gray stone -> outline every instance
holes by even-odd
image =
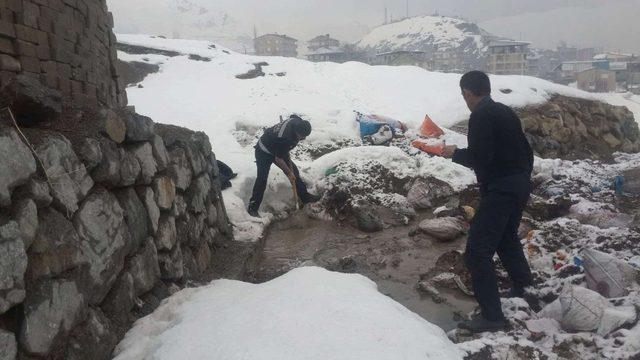
[[[72,328],[82,320],[86,306],[85,300],[74,282],[65,280],[40,281],[29,289],[29,295],[24,304],[24,320],[22,324],[20,336],[20,343],[23,349],[30,354],[41,356],[47,355],[58,341],[67,335]]]
[[[445,182],[431,177],[426,179],[418,178],[412,185],[407,195],[407,201],[416,209],[428,209],[433,207],[437,201],[451,196],[454,192],[453,188]]]
[[[127,267],[127,271],[132,275],[136,297],[139,296],[151,290],[160,278],[160,269],[158,263],[158,255],[153,238],[148,238],[142,250],[130,260]]]
[[[86,138],[81,140],[79,152],[79,155],[85,166],[88,170],[92,170],[101,163],[103,155],[100,144],[96,139]]]
[[[123,216],[123,211],[114,195],[103,189],[97,189],[85,199],[74,219],[74,225],[81,240],[81,248],[89,264],[89,272],[92,289],[90,303],[95,304],[100,303],[109,290],[123,266],[128,244],[131,239]]]
[[[36,152],[41,160],[45,169],[52,187],[53,206],[63,212],[69,219],[78,208],[78,204],[87,194],[93,186],[93,180],[88,175],[85,167],[80,161],[73,150],[70,142],[64,137],[60,135],[52,135],[45,138],[42,143],[36,148]]]
[[[188,244],[194,246],[199,244],[202,232],[205,228],[205,223],[206,217],[204,214],[194,215],[196,214],[187,213],[185,219],[180,220],[176,223],[177,231],[179,235],[179,242]]]
[[[218,222],[218,213],[217,208],[212,202],[208,202],[207,207],[207,224],[211,226],[216,226]]]
[[[166,250],[171,250],[174,246],[176,244],[177,236],[175,218],[172,216],[162,215],[159,220],[158,231],[156,237],[155,237],[157,249],[161,251]]]
[[[125,123],[126,127],[126,140],[130,142],[152,141],[155,136],[154,125],[153,121],[148,117],[128,111],[125,111],[120,113],[122,119]]]
[[[4,313],[13,306],[23,301],[25,297],[24,282],[24,277],[27,266],[27,256],[25,252],[19,226],[16,222],[12,221],[0,227],[0,314]]]
[[[5,330],[0,329],[0,359],[7,360],[15,360],[17,357],[17,345],[16,338],[15,334]]]
[[[157,204],[160,209],[165,210],[171,210],[176,194],[176,189],[174,183],[172,179],[166,176],[162,176],[157,178],[153,182],[153,188],[155,195],[155,199]]]
[[[112,110],[106,110],[101,114],[102,120],[102,125],[103,127],[102,132],[107,135],[110,139],[119,144],[123,142],[125,138],[127,130],[127,126],[121,117]]]
[[[371,233],[381,231],[384,229],[384,224],[376,210],[372,206],[364,205],[362,206],[354,207],[353,212],[354,217],[356,221],[357,228],[364,232]]]
[[[198,277],[201,273],[193,253],[191,249],[187,246],[185,246],[181,249],[183,261],[183,277],[187,279],[192,279]]]
[[[175,246],[171,252],[158,252],[158,259],[160,270],[160,276],[162,280],[179,280],[183,278],[184,274],[184,266],[182,252],[180,246]]]
[[[62,97],[60,92],[46,87],[36,78],[24,75],[18,75],[8,84],[0,90],[0,99],[3,99],[4,106],[9,106],[13,112],[19,125],[24,126],[32,126],[45,121],[49,121],[58,118],[62,111]]]
[[[207,241],[203,241],[200,245],[196,250],[194,256],[195,254],[195,259],[199,269],[201,272],[205,272],[211,266],[211,262],[212,256],[211,250]]]
[[[157,171],[157,167],[156,162],[154,158],[151,144],[146,142],[138,145],[131,146],[129,150],[139,163],[141,170],[140,175],[137,181],[137,184],[144,185],[150,185]]]
[[[187,209],[187,204],[184,199],[185,198],[181,195],[177,194],[175,198],[174,203],[172,209],[172,214],[176,219],[180,219],[184,217],[186,213]]]
[[[116,281],[110,291],[101,305],[103,311],[118,323],[125,324],[128,322],[130,309],[131,310],[135,303],[135,294],[134,281],[132,275],[124,270]]]
[[[165,146],[164,140],[159,136],[155,135],[151,143],[154,157],[156,161],[158,171],[162,171],[166,169],[169,164],[170,160],[169,159],[169,155]]]
[[[209,174],[204,174],[192,182],[186,193],[186,201],[187,201],[189,210],[199,214],[207,212],[207,207],[209,196],[211,189],[211,180]]]
[[[0,129],[0,207],[10,205],[11,201],[11,193],[14,188],[25,183],[36,172],[36,163],[34,158],[28,147],[22,142],[20,138],[14,130],[6,128],[7,129]]]
[[[195,177],[203,173],[207,168],[205,157],[202,154],[197,146],[193,143],[190,143],[182,147],[184,148]]]
[[[184,191],[190,186],[192,180],[193,174],[190,164],[185,152],[182,148],[177,148],[172,150],[171,150],[169,154],[170,158],[170,163],[167,170],[170,176],[173,180],[177,189]]]
[[[19,226],[24,244],[25,249],[29,248],[34,240],[38,227],[38,212],[37,207],[34,201],[30,199],[22,199],[15,205],[13,213],[13,217]]]
[[[141,172],[141,168],[140,164],[134,155],[121,149],[120,150],[120,183],[119,185],[124,187],[134,185],[139,176]]]
[[[87,319],[73,330],[69,337],[69,341],[64,356],[64,360],[107,360],[111,359],[111,353],[118,342],[118,333],[107,317],[99,310],[89,309]]]
[[[95,182],[110,186],[117,186],[121,183],[120,166],[121,168],[120,159],[120,150],[114,142],[104,138],[99,139],[102,155],[102,160],[98,166],[92,170],[92,175],[95,181]]]
[[[38,214],[39,224],[38,230],[34,241],[28,252],[29,264],[27,273],[27,277],[32,281],[42,278],[51,278],[78,267],[85,262],[81,250],[80,239],[72,223],[64,216],[60,213],[52,208],[45,208],[40,210]]]
[[[133,188],[126,188],[114,192],[119,202],[120,206],[123,210],[125,220],[127,224],[131,238],[130,246],[127,252],[129,254],[136,252],[148,236],[149,232],[149,217],[146,209],[144,205],[140,200],[136,192]]]
[[[50,189],[49,185],[44,181],[33,179],[31,179],[21,188],[23,192],[20,196],[21,197],[34,199],[33,200],[36,204],[38,208],[47,207],[50,205],[54,198],[51,196]]]
[[[467,230],[467,227],[464,222],[457,218],[453,217],[441,217],[443,218],[427,219],[422,221],[419,225],[419,229],[428,235],[431,236],[437,240],[445,242],[454,240],[465,234]]]
[[[137,192],[147,211],[149,222],[148,227],[150,231],[150,236],[155,236],[158,230],[158,224],[160,216],[160,210],[156,203],[154,191],[149,187],[141,187],[137,188]]]

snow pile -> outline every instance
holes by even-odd
[[[361,275],[336,273],[314,267],[302,267],[294,270],[276,279],[259,285],[221,279],[203,287],[183,290],[165,301],[154,313],[138,321],[115,350],[115,360],[236,359],[320,360],[333,359],[394,359],[437,360],[462,359],[462,353],[447,338],[442,330],[421,318],[390,298],[379,293],[374,283]]]
[[[475,25],[460,19],[441,16],[419,16],[380,26],[374,29],[357,43],[359,47],[380,52],[402,50],[420,50],[431,48],[442,50],[451,50],[466,46],[472,47],[476,50],[483,50],[486,45],[483,37],[488,34],[480,29]]]
[[[152,54],[133,55],[120,52],[119,57],[125,61],[141,61],[160,65],[160,72],[150,75],[139,85],[128,88],[129,103],[140,113],[151,117],[156,121],[203,131],[208,134],[217,157],[232,167],[239,175],[233,182],[233,187],[223,192],[224,198],[237,240],[254,241],[261,236],[264,227],[276,216],[284,216],[293,205],[290,186],[285,176],[276,168],[272,169],[263,207],[263,219],[253,219],[245,211],[256,174],[253,146],[264,127],[274,125],[280,116],[297,113],[310,120],[314,131],[293,155],[305,178],[314,183],[323,177],[328,164],[342,156],[357,160],[361,156],[377,157],[386,164],[392,164],[385,159],[390,153],[399,154],[394,150],[373,150],[369,147],[362,147],[312,162],[321,155],[341,148],[361,144],[353,111],[386,115],[404,121],[410,128],[418,129],[426,112],[442,127],[448,127],[468,118],[469,112],[460,95],[458,74],[432,73],[416,67],[395,67],[371,66],[360,63],[314,63],[296,59],[273,57],[258,57],[238,54],[206,41],[176,40],[140,35],[118,35],[119,42],[152,48],[176,51],[185,55],[172,57]],[[591,94],[531,77],[513,76],[491,76],[494,88],[512,90],[508,92],[494,91],[495,100],[517,107],[544,102],[554,94],[595,99],[602,95]],[[447,160],[428,157],[405,145],[397,144],[415,160],[405,162],[416,176],[432,176],[451,183],[457,191],[475,182],[473,174],[468,170]],[[235,77],[256,68],[254,63],[268,62],[263,68],[265,76],[244,80]],[[445,137],[448,143],[464,146],[466,141],[463,136],[446,130]],[[199,55],[211,61],[190,60],[189,54]],[[635,104],[621,95],[616,100],[622,103]]]

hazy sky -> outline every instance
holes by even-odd
[[[199,30],[187,27],[191,20],[177,12],[176,3],[184,5],[191,3],[207,8],[217,19],[218,26],[224,21],[226,25],[219,30],[221,36],[244,35],[252,36],[254,24],[260,33],[273,32],[287,33],[304,41],[318,34],[329,33],[345,41],[354,41],[384,20],[384,7],[396,18],[406,15],[406,0],[106,0],[115,17],[116,31],[126,33],[147,33],[167,35],[178,34],[184,38]],[[409,13],[413,16],[437,12],[443,15],[459,15],[488,26],[490,31],[496,34],[532,40],[536,46],[552,46],[560,40],[587,46],[602,46],[640,52],[640,0],[419,0],[409,0]]]

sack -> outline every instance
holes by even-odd
[[[440,127],[434,123],[428,115],[425,115],[425,118],[420,128],[419,134],[423,136],[429,138],[437,138],[444,135],[444,131]]]
[[[635,281],[637,274],[635,268],[626,262],[608,254],[588,248],[586,248],[580,251],[585,272],[587,287],[592,290],[608,298],[612,298],[625,296],[629,293],[629,289]]]
[[[387,125],[382,125],[376,133],[364,137],[362,140],[373,145],[381,145],[388,144],[393,138],[393,132],[391,128]]]
[[[459,219],[452,217],[429,219],[422,221],[419,225],[420,230],[440,241],[452,241],[465,234],[467,229],[466,225]]]
[[[430,154],[440,156],[444,153],[445,143],[444,141],[430,141],[414,140],[411,144],[413,147]]]
[[[428,209],[433,207],[436,200],[451,196],[454,192],[452,187],[448,184],[434,178],[425,179],[419,178],[412,185],[407,195],[408,202],[416,209]]]
[[[562,317],[560,321],[563,328],[568,331],[592,331],[597,329],[600,325],[606,309],[609,307],[608,301],[601,295],[591,290],[582,287],[574,286],[566,287],[559,299]]]

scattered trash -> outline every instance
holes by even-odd
[[[437,200],[451,196],[454,192],[453,188],[445,182],[434,178],[422,179],[424,178],[418,178],[412,185],[407,195],[407,199],[410,205],[417,209],[427,209],[432,208]]]
[[[375,134],[385,125],[389,127],[393,136],[398,131],[404,132],[408,129],[405,124],[399,120],[384,116],[371,114],[363,114],[359,112],[355,111],[356,116],[356,120],[360,126],[360,135],[363,140],[366,136]]]
[[[595,250],[586,248],[580,251],[586,276],[587,287],[608,298],[613,298],[625,296],[629,293],[629,289],[636,280],[637,272],[635,268],[628,263],[611,255]]]
[[[367,135],[363,137],[363,142],[373,145],[388,145],[393,138],[394,133],[389,125],[382,125],[377,132],[371,135]]]
[[[415,140],[410,143],[413,147],[430,154],[440,156],[443,154],[445,146],[445,141],[439,140],[433,141],[435,140]]]
[[[419,130],[419,134],[425,137],[430,138],[437,138],[444,135],[444,131],[437,125],[433,121],[427,114]]]

